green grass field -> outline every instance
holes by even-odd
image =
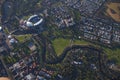
[[[52,42],[53,44],[53,46],[57,54],[58,55],[59,55],[63,52],[64,48],[66,48],[68,45],[69,47],[70,41],[66,39],[67,40],[63,39],[56,39]]]
[[[120,65],[120,48],[112,49],[107,48],[103,48],[108,57],[108,59],[110,59],[115,60],[118,65]]]
[[[55,39],[53,42],[52,40],[53,46],[58,56],[60,55],[67,46],[71,46],[71,45],[70,39],[66,39],[58,38],[59,39]],[[90,43],[83,40],[75,40],[72,44],[77,44],[75,45],[79,44],[82,45],[86,45],[90,44]]]
[[[57,55],[59,56],[63,51],[66,47],[71,45],[70,43],[70,39],[67,39],[59,38],[54,40],[53,39],[52,43]],[[108,48],[102,47],[107,55],[108,57],[108,59],[112,59],[116,61],[118,65],[119,64],[120,66],[120,48],[115,49],[113,50]],[[76,44],[79,45],[77,44],[82,45],[93,45],[93,46],[95,45],[91,43],[83,40],[75,40],[72,44]],[[98,46],[97,44],[96,46]]]
[[[30,39],[31,35],[29,33],[28,35],[23,35],[15,36],[19,41],[20,42],[24,42],[27,38],[27,40]]]

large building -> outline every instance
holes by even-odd
[[[25,20],[20,21],[20,25],[23,29],[28,30],[37,31],[35,32],[40,32],[44,30],[43,26],[44,22],[44,20],[42,16],[40,15],[33,15],[29,17],[28,20],[23,21]]]

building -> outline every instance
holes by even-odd
[[[35,76],[31,73],[29,74],[24,78],[27,80],[35,80],[36,76]]]
[[[30,18],[28,20],[29,23],[30,21],[33,25],[34,26],[40,26],[42,24],[43,20],[42,16],[38,15],[34,15],[30,16]]]
[[[2,27],[0,25],[0,32],[3,31]]]
[[[9,43],[11,45],[18,43],[18,41],[13,37],[11,36],[13,35],[8,35]]]
[[[43,26],[44,20],[42,16],[40,15],[33,15],[29,17],[28,20],[22,20],[20,21],[20,25],[23,29],[28,30],[32,32],[36,31],[37,32],[42,32],[44,30]]]
[[[32,42],[28,44],[28,47],[31,51],[35,51],[37,47],[36,47],[34,43],[32,43]]]
[[[10,39],[9,42],[10,44],[14,44],[17,43],[17,40],[14,38]]]

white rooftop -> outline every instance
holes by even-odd
[[[43,21],[42,17],[38,22],[33,25],[36,26],[42,23]]]
[[[12,39],[12,35],[8,35],[9,40],[11,37]]]
[[[26,24],[27,27],[30,27],[34,26],[32,22],[27,21]]]
[[[28,80],[32,80],[36,77],[31,73],[27,75],[26,78]]]
[[[1,32],[2,28],[0,25],[0,30]]]
[[[39,16],[35,14],[36,15],[29,16],[31,17],[27,20],[29,21],[33,18]]]
[[[11,43],[17,43],[17,42],[14,38],[10,39],[9,43],[10,42]]]

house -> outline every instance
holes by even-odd
[[[37,47],[33,44],[35,43],[30,42],[28,45],[28,47],[31,51],[35,51]]]
[[[31,73],[27,75],[26,75],[25,79],[28,80],[35,80],[36,77]]]
[[[37,76],[36,80],[47,80],[45,78],[38,75]]]
[[[73,61],[72,64],[79,65],[83,64],[82,63],[82,62]]]
[[[2,46],[1,48],[0,46],[0,53],[4,53],[2,52],[6,51],[6,48]]]
[[[11,38],[9,41],[9,42],[11,45],[17,43],[18,42],[15,38]]]

